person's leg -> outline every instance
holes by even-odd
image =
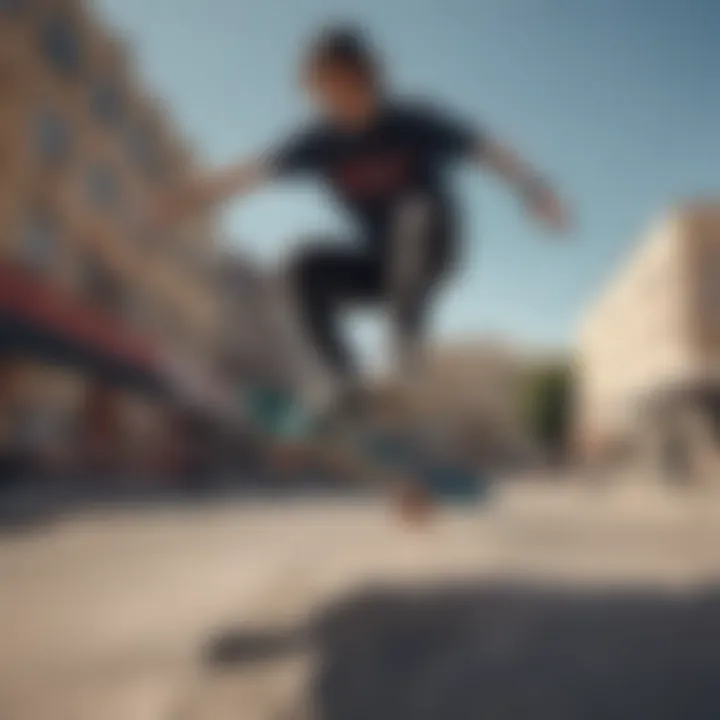
[[[448,269],[452,259],[454,248],[453,232],[447,210],[438,206],[436,202],[423,196],[413,196],[402,203],[398,208],[390,239],[390,258],[387,269],[389,276],[387,280],[390,304],[393,317],[393,336],[396,367],[399,375],[407,377],[417,372],[422,360],[423,336],[428,305],[433,291]]]
[[[360,249],[349,247],[316,246],[305,249],[294,261],[290,269],[290,277],[301,333],[317,357],[319,370],[315,375],[316,383],[310,380],[308,384],[326,385],[326,390],[319,390],[317,394],[332,394],[332,385],[339,386],[349,383],[356,370],[354,361],[343,339],[338,323],[341,310],[348,304],[380,300],[384,297],[385,273],[381,257]]]

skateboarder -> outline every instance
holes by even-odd
[[[307,247],[291,262],[290,276],[295,305],[307,340],[319,355],[324,369],[305,384],[306,398],[317,411],[334,407],[357,379],[353,360],[337,329],[339,311],[350,303],[372,304],[389,314],[394,329],[398,373],[408,373],[418,366],[426,314],[442,279],[449,276],[457,260],[459,213],[451,187],[446,180],[446,170],[463,162],[494,172],[513,189],[530,215],[551,231],[565,229],[567,214],[547,180],[485,131],[432,104],[400,98],[392,90],[387,75],[363,34],[352,28],[341,27],[324,30],[310,46],[300,66],[302,83],[317,111],[316,121],[257,158],[227,167],[170,194],[162,204],[160,214],[171,221],[239,196],[275,179],[296,176],[317,177],[347,212],[352,221],[347,241]]]

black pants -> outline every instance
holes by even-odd
[[[453,227],[448,210],[434,203],[422,200],[410,202],[399,209],[397,221],[383,238],[376,238],[357,247],[345,245],[318,245],[306,248],[296,259],[290,271],[306,333],[328,366],[343,375],[349,375],[355,370],[353,358],[342,339],[338,324],[340,314],[346,307],[372,305],[387,311],[395,325],[395,331],[411,342],[419,342],[424,328],[428,305],[434,290],[452,263],[455,247]],[[403,266],[409,270],[403,278]]]

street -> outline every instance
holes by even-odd
[[[694,707],[698,718],[711,717],[703,681],[717,673],[720,608],[713,586],[720,576],[720,498],[641,487],[610,489],[520,483],[503,490],[483,508],[448,512],[430,529],[412,530],[398,524],[379,501],[330,499],[230,501],[99,510],[0,536],[0,719],[5,720],[267,720],[317,717],[470,718],[495,708],[492,717],[527,717],[519,698],[535,698],[536,717],[573,718],[590,696],[598,717],[620,717],[609,697],[619,686],[614,675],[577,661],[624,663],[648,685],[637,697],[619,696],[628,713],[653,709],[654,717],[677,717]],[[211,653],[212,639],[225,637],[225,652]],[[568,682],[559,705],[549,688]],[[676,698],[667,687],[668,673],[680,687]],[[411,663],[414,675],[392,675]],[[499,691],[511,677],[516,690]],[[468,696],[485,678],[489,687]],[[653,651],[638,655],[643,643]]]

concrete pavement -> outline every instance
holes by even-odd
[[[381,699],[359,657],[374,658],[369,666],[378,668],[389,655],[384,643],[410,617],[416,618],[408,637],[423,638],[438,617],[456,618],[482,603],[519,608],[512,586],[523,585],[521,596],[546,598],[492,625],[518,627],[542,607],[586,608],[573,593],[589,598],[603,596],[607,605],[590,604],[586,615],[575,609],[577,633],[606,617],[625,616],[618,608],[643,606],[651,616],[657,598],[685,599],[689,592],[706,592],[720,576],[720,500],[715,497],[666,493],[646,488],[611,490],[524,483],[503,491],[491,504],[472,512],[447,513],[436,526],[418,533],[396,524],[380,502],[331,500],[219,502],[196,507],[178,506],[115,510],[69,518],[30,531],[6,535],[0,543],[0,716],[4,720],[266,720],[316,717],[327,720],[350,719],[347,702],[359,712],[364,701],[375,697],[374,718],[395,707],[394,718],[459,717],[473,706],[469,700],[453,712],[439,709],[443,691],[400,707],[398,697]],[[209,666],[203,656],[210,639],[231,629],[247,639],[272,637],[308,627],[308,642],[288,653],[251,653],[238,666]],[[366,678],[367,688],[353,686],[334,695],[319,689],[312,678]],[[417,683],[418,691],[447,674],[441,664]],[[446,659],[456,679],[469,665],[451,653]],[[469,687],[498,668],[486,659]],[[525,717],[510,704],[492,717]],[[590,645],[621,632],[611,624],[602,638],[587,638]],[[705,671],[716,670],[713,657],[703,655]],[[431,637],[448,637],[459,630],[449,626]],[[382,677],[390,677],[404,662],[398,658]],[[358,665],[343,670],[345,659],[358,657]],[[367,627],[358,639],[346,628]],[[344,688],[342,679],[328,687]]]

